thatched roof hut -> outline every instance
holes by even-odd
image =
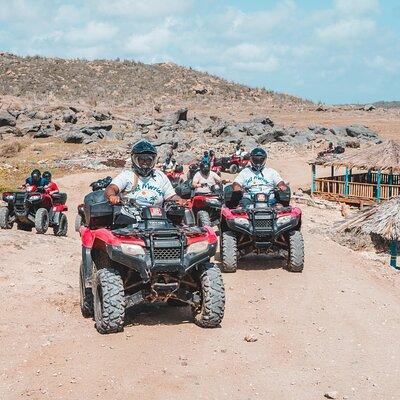
[[[377,145],[355,151],[348,154],[346,153],[336,157],[328,155],[314,161],[318,164],[324,166],[347,167],[351,169],[355,168],[367,170],[400,172],[400,145],[394,141],[390,140]]]
[[[400,197],[397,197],[377,205],[365,211],[346,222],[339,227],[338,231],[343,232],[347,230],[351,230],[355,232],[360,232],[366,234],[370,234],[372,233],[380,236],[390,241],[395,240],[395,241],[400,240]]]

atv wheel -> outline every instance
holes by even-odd
[[[232,164],[229,168],[229,172],[232,174],[236,174],[239,170],[239,169],[238,165],[234,164]]]
[[[60,218],[59,225],[54,226],[53,228],[53,232],[55,236],[65,236],[67,235],[68,227],[68,221],[66,215],[63,213],[61,213]]]
[[[85,282],[83,267],[83,263],[81,263],[80,268],[79,280],[80,292],[80,306],[82,315],[84,318],[88,318],[93,317],[94,313],[93,308],[93,296],[92,289],[86,287]]]
[[[19,230],[31,232],[32,230],[32,226],[25,224],[21,223],[17,223],[17,230]]]
[[[13,225],[13,223],[14,222],[10,221],[9,209],[4,207],[3,207],[1,208],[0,209],[0,227],[3,229],[12,229]]]
[[[46,233],[47,230],[49,225],[49,216],[48,211],[44,208],[39,208],[37,212],[36,211],[35,222],[35,228],[38,234],[42,234]]]
[[[224,316],[225,300],[225,291],[221,273],[217,266],[211,263],[202,265],[200,271],[199,282],[201,289],[201,306],[198,308],[192,308],[195,323],[199,326],[206,328],[213,328],[219,326]]]
[[[79,232],[80,228],[83,224],[83,219],[81,215],[79,214],[78,213],[75,219],[75,231],[78,232]]]
[[[119,332],[123,330],[125,314],[125,303],[123,282],[121,276],[118,271],[112,268],[102,268],[95,274],[93,286],[94,304],[94,312],[96,329],[102,334]]]
[[[203,227],[206,226],[211,226],[211,221],[209,213],[206,211],[202,210],[197,212],[197,226]]]
[[[288,238],[289,243],[288,260],[287,267],[288,271],[295,272],[302,272],[304,265],[304,243],[302,233],[299,231],[294,231]]]
[[[238,251],[237,250],[237,240],[235,235],[231,231],[227,231],[222,233],[221,239],[220,250],[220,255],[222,263],[221,271],[225,272],[236,272],[237,268]]]

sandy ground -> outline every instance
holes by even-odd
[[[69,194],[69,236],[65,238],[15,231],[0,231],[0,373],[0,399],[7,399],[175,399],[249,399],[306,400],[323,399],[326,392],[337,391],[337,399],[399,399],[400,351],[399,339],[400,325],[399,275],[373,257],[340,246],[314,229],[321,217],[328,223],[341,217],[338,212],[303,207],[306,254],[305,271],[301,274],[292,274],[281,268],[281,260],[264,257],[249,256],[243,260],[237,273],[224,275],[227,296],[226,313],[221,327],[213,330],[202,329],[191,323],[189,311],[165,306],[148,306],[129,311],[127,326],[122,334],[98,335],[92,320],[82,318],[79,308],[78,270],[80,259],[80,241],[73,228],[76,206],[87,190],[89,183],[105,173],[87,173],[63,178],[59,183]],[[300,186],[309,179],[309,171],[304,162],[288,157],[284,165],[273,159],[271,163],[279,169],[294,186]],[[244,341],[245,336],[256,338],[255,342]]]

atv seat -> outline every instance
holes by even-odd
[[[56,193],[52,194],[52,198],[54,203],[57,204],[65,204],[67,200],[67,195],[68,194],[59,192],[60,193]]]

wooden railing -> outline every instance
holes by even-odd
[[[315,183],[315,193],[335,195],[371,200],[378,199],[378,185],[374,183],[348,182],[346,187],[346,181],[339,179],[343,177],[335,177],[331,178],[316,178]],[[384,200],[400,195],[400,185],[396,185],[380,184],[380,194],[379,198]]]

